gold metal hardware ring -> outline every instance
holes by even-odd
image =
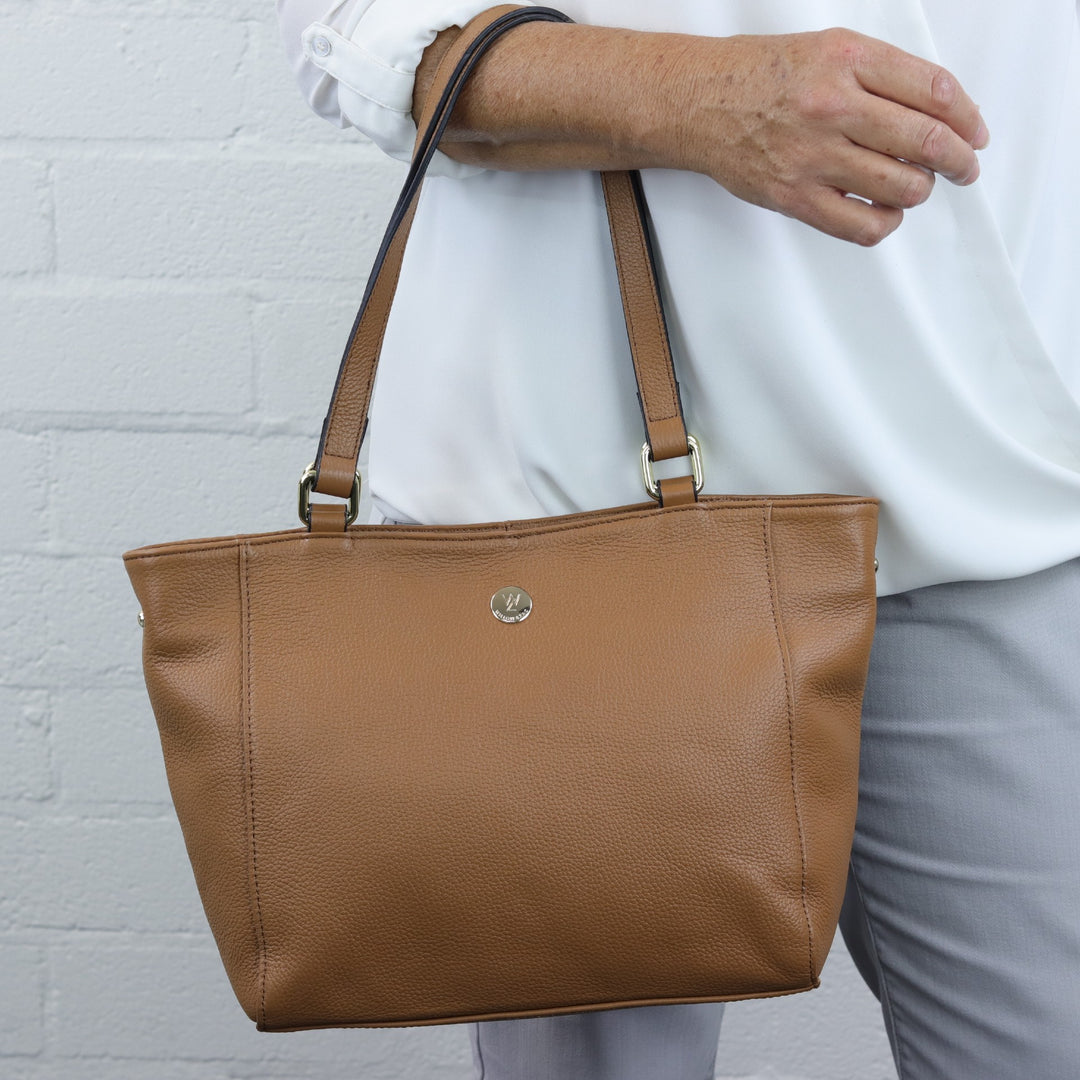
[[[310,502],[311,492],[316,476],[315,462],[311,462],[306,468],[299,481],[298,496],[298,515],[301,521],[310,528]],[[350,525],[357,519],[359,512],[361,481],[360,474],[356,473],[347,503],[346,516],[346,526]]]
[[[647,492],[654,499],[660,501],[660,489],[653,472],[653,461],[649,444],[647,440],[643,445],[641,453],[641,468],[643,481]],[[696,495],[702,491],[704,484],[703,463],[699,441],[693,436],[688,434],[687,439],[693,478],[693,486]]]

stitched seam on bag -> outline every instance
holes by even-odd
[[[269,546],[282,543],[353,540],[364,543],[406,538],[426,543],[451,543],[499,539],[500,533],[493,531],[481,538],[478,526],[416,526],[372,526],[343,533],[320,535],[297,529],[273,539],[274,533],[245,536],[199,547],[156,551],[141,555],[124,556],[127,561],[133,561],[224,550],[244,544],[249,545]],[[502,535],[514,535],[521,539],[625,523],[624,517],[617,516],[607,520],[593,520],[571,525],[559,525],[518,530],[505,528]],[[760,502],[743,505],[733,503],[711,506],[699,501],[691,504],[645,511],[635,520],[643,520],[663,514],[717,512],[742,509],[749,513],[761,508]],[[878,505],[878,500],[870,498],[859,500],[841,496],[836,501],[781,507],[782,509],[805,513],[847,505],[853,507]],[[463,534],[437,537],[425,536],[422,531],[427,529]],[[414,530],[414,534],[407,537],[402,536],[403,530]],[[770,499],[764,506],[771,508],[775,503]],[[490,523],[480,523],[487,528],[493,529]],[[199,544],[197,540],[178,542]]]
[[[252,708],[252,631],[251,606],[247,551],[246,547],[241,549],[242,576],[244,600],[245,686],[245,723],[247,748],[247,790],[249,837],[252,882],[254,894],[254,928],[258,952],[257,961],[257,983],[259,996],[258,1023],[264,1026],[266,1019],[265,998],[266,976],[266,947],[258,875],[255,823],[254,766]]]
[[[247,721],[248,714],[247,697],[248,686],[247,665],[247,652],[246,582],[244,578],[244,548],[238,545],[237,549],[238,621],[238,645],[240,652],[240,668],[238,714],[239,770],[241,781],[239,789],[240,804],[240,817],[246,832],[250,832],[249,771]],[[255,960],[255,983],[257,991],[259,982],[258,973],[260,951],[260,944],[256,920],[254,897],[251,876],[250,852],[245,851],[246,860],[244,865],[253,953]]]
[[[774,572],[770,530],[771,507],[765,507],[762,512],[763,539],[773,621],[784,674],[789,745],[791,786],[798,837],[801,868],[801,901],[806,924],[808,955],[808,972],[810,983],[814,982],[814,958],[813,935],[807,895],[807,858],[804,832],[796,776],[796,758],[794,720],[794,692],[791,661],[786,639],[781,628],[778,587]]]

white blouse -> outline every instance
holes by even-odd
[[[1080,21],[1076,0],[799,0],[566,0],[555,5],[580,22],[712,35],[791,32],[843,25],[947,65],[980,105],[992,134],[978,183],[962,190],[940,180],[928,204],[908,212],[901,228],[875,249],[858,248],[735,198],[703,175],[652,169],[645,176],[688,428],[703,443],[707,491],[718,493],[836,492],[875,495],[882,500],[879,587],[883,594],[948,580],[1020,576],[1080,555],[1080,328],[1073,309],[1080,300],[1080,219],[1074,190],[1080,171]],[[467,169],[442,157],[422,196],[385,342],[371,422],[369,483],[385,517],[429,523],[541,516],[643,501],[637,461],[643,435],[597,178],[580,172],[516,173]],[[327,9],[328,0],[277,0],[288,54],[311,106],[336,123],[355,125],[394,156],[408,157],[415,131],[409,114],[414,66],[434,34],[483,10],[492,0],[349,0]]]

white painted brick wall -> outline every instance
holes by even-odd
[[[53,237],[51,217],[51,191],[48,165],[28,155],[21,158],[0,161],[0,190],[4,196],[0,206],[0,273],[7,275],[36,274],[49,270],[53,257]],[[6,97],[0,95],[0,101],[7,101]]]
[[[0,0],[0,683],[0,1078],[13,1080],[464,1080],[472,1074],[460,1028],[258,1035],[234,1003],[201,912],[171,807],[153,723],[141,684],[136,608],[118,553],[149,541],[292,525],[295,477],[310,458],[345,336],[402,171],[355,137],[316,120],[302,105],[284,61],[269,0]],[[840,948],[827,966],[824,990],[797,998],[729,1007],[718,1075],[797,1080],[888,1080],[893,1074],[875,1005]]]

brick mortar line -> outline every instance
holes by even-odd
[[[131,810],[127,816],[103,813],[97,804],[87,803],[62,805],[57,811],[36,817],[33,822],[69,826],[84,824],[110,827],[134,824],[161,824],[176,825],[176,818],[171,802],[162,801],[153,803],[137,800],[127,803],[120,801],[106,805],[115,810]],[[153,808],[154,813],[139,814],[135,811],[140,807]],[[49,805],[57,807],[57,800],[50,800]],[[14,820],[28,823],[29,819],[15,818]],[[42,924],[35,928],[48,929],[46,925]],[[149,703],[146,710],[149,714]]]
[[[112,816],[83,817],[74,812],[80,804],[62,804],[55,796],[41,800],[26,800],[25,805],[31,805],[40,809],[40,813],[18,815],[16,812],[23,804],[16,800],[0,800],[0,820],[10,827],[23,827],[63,820],[68,827],[73,823],[90,822],[96,824],[131,825],[155,824],[175,822],[175,813],[171,803],[164,802],[154,803],[140,802],[112,804],[117,812]],[[21,929],[50,929],[44,926],[27,925]],[[154,814],[139,812],[142,807],[153,808]],[[58,807],[67,811],[63,815],[52,812]],[[89,803],[80,805],[95,807]]]
[[[266,16],[268,6],[249,0],[250,12],[245,14],[242,8],[236,15],[226,16],[221,14],[221,8],[204,0],[201,7],[177,0],[86,0],[55,0],[51,2],[39,0],[34,11],[34,18],[51,18],[69,16],[104,21],[112,19],[128,22],[164,16],[184,22],[203,22],[263,25],[271,21],[272,16]],[[25,6],[0,3],[0,17],[8,16],[17,17],[25,13]]]
[[[367,139],[355,133],[341,132],[339,137],[316,136],[309,140],[300,135],[292,139],[264,139],[250,137],[244,133],[258,129],[256,121],[239,125],[236,133],[217,137],[192,137],[128,136],[111,138],[99,136],[34,136],[0,132],[0,161],[18,160],[50,153],[62,160],[98,158],[107,163],[125,157],[116,153],[117,149],[130,148],[130,157],[156,162],[199,161],[281,164],[282,160],[297,164],[325,165],[334,163],[355,164],[357,159],[404,175],[407,165],[387,158]],[[157,156],[147,157],[149,151],[155,151]]]
[[[1,275],[11,300],[117,299],[178,298],[243,301],[254,305],[258,314],[268,307],[300,303],[316,303],[327,309],[339,304],[355,309],[361,299],[364,283],[359,272],[355,279],[343,280],[341,273],[331,277],[290,277],[208,276],[176,275],[106,277],[65,272],[52,274],[43,271]],[[350,323],[343,322],[343,333],[347,334]],[[341,357],[334,355],[335,366]]]
[[[276,417],[251,413],[191,414],[156,414],[105,412],[89,412],[69,413],[20,411],[0,414],[0,430],[30,436],[52,433],[97,432],[123,434],[223,434],[255,439],[318,437],[318,431],[310,422],[323,417]]]
[[[309,300],[326,300],[318,294],[294,296],[286,291],[290,288],[324,288],[342,290],[342,268],[339,263],[336,275],[327,271],[325,277],[315,273],[303,275],[253,277],[194,275],[189,271],[140,275],[129,275],[107,278],[63,272],[54,275],[43,271],[24,271],[11,274],[0,273],[0,281],[6,280],[8,284],[23,285],[22,289],[16,288],[16,293],[27,293],[25,281],[33,287],[56,284],[67,285],[82,281],[111,282],[118,291],[124,284],[139,288],[156,285],[163,294],[167,292],[165,286],[180,285],[175,295],[199,295],[196,289],[200,287],[208,293],[215,286],[222,288],[280,287],[284,295],[262,298],[251,298],[260,303],[286,303],[293,299]],[[339,293],[341,299],[351,295],[359,305],[363,290],[363,280],[366,276],[367,266],[358,262],[356,278],[349,281],[355,293]],[[342,257],[351,257],[355,252],[342,242]],[[369,236],[372,249],[375,245],[375,236]],[[41,290],[40,295],[52,295]],[[228,294],[234,298],[240,294]],[[117,291],[116,295],[126,295]]]

